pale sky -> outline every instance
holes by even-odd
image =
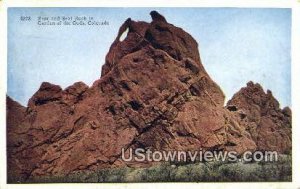
[[[291,9],[213,8],[10,8],[8,12],[8,95],[23,105],[27,105],[29,98],[36,92],[43,81],[47,81],[51,83],[60,85],[63,89],[77,81],[83,81],[89,86],[100,77],[101,69],[110,46],[114,40],[121,25],[128,17],[137,20],[150,22],[151,18],[149,14],[151,10],[156,10],[166,17],[168,22],[183,29],[194,37],[199,44],[200,55],[204,66],[211,77],[220,85],[228,100],[242,87],[250,80],[260,83],[265,90],[270,89],[279,101],[282,107],[291,105]],[[38,26],[37,21],[37,16],[91,16],[96,20],[109,22],[109,26]],[[20,21],[20,16],[31,16],[31,21]]]

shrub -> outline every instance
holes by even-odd
[[[73,173],[65,176],[61,175],[46,177],[38,177],[29,179],[23,182],[30,183],[64,183],[69,182],[84,183],[86,182],[91,183],[124,182],[216,182],[220,181],[225,182],[239,182],[246,181],[250,182],[271,181],[291,181],[292,177],[292,159],[290,155],[283,156],[280,156],[279,161],[275,162],[244,163],[240,162],[235,163],[217,162],[178,164],[163,163],[147,168],[131,168],[127,167],[108,169],[103,169],[96,171],[82,171]]]

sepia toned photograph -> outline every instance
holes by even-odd
[[[152,7],[136,8],[96,7],[90,8],[76,7],[10,7],[7,11],[7,81],[6,104],[6,150],[7,184],[42,183],[99,183],[234,182],[292,182],[292,114],[291,47],[292,10],[288,8],[208,8]]]

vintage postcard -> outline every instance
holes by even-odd
[[[6,6],[7,36],[5,108],[5,148],[5,187],[16,186],[25,184],[29,187],[42,186],[52,183],[98,183],[123,183],[117,187],[129,187],[131,183],[171,183],[186,184],[207,183],[211,186],[220,183],[228,184],[242,182],[271,184],[266,186],[277,188],[296,188],[295,173],[297,176],[294,148],[298,143],[291,138],[294,133],[297,101],[292,98],[293,48],[293,6],[263,7],[204,7],[174,7],[170,6],[128,7],[110,6],[78,7],[54,6]]]

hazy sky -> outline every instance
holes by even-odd
[[[220,86],[224,92],[227,100],[250,80],[260,83],[265,90],[270,89],[281,104],[281,106],[291,106],[291,9],[252,9],[230,8],[10,8],[8,14],[8,95],[23,105],[27,105],[27,101],[38,89],[41,83],[45,81],[60,85],[64,88],[78,81],[82,81],[89,85],[99,78],[106,54],[117,33],[120,26],[128,17],[137,20],[151,22],[149,12],[154,9],[158,11],[165,16],[169,23],[182,28],[193,36],[199,44],[200,55],[205,68],[210,75]],[[92,17],[98,21],[109,21],[109,26],[41,26],[36,23],[39,16],[83,16]],[[30,16],[32,21],[21,21],[20,16]]]

